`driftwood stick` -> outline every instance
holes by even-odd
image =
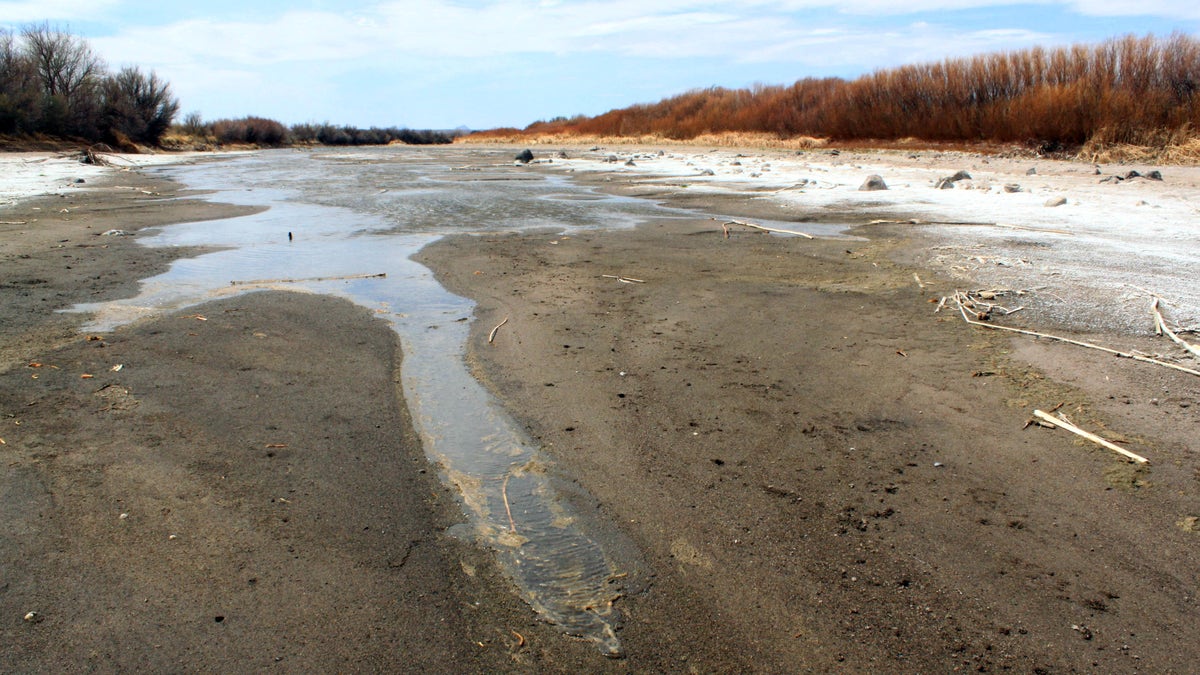
[[[489,334],[488,339],[488,344],[493,343],[499,329],[509,321],[509,317],[505,317],[500,323],[493,328]]]
[[[1116,452],[1138,463],[1144,464],[1149,462],[1147,458],[1129,451],[1090,432],[1081,429],[1059,416],[1053,416],[1040,410],[1034,410],[1034,415],[1039,418],[1055,426],[1059,427]]]
[[[377,273],[375,274],[364,274],[337,276],[321,277],[299,278],[262,279],[258,280],[235,280],[230,282],[230,285],[263,285],[281,283],[296,283],[362,279],[377,278],[385,278],[387,273]]]
[[[516,533],[516,527],[507,494],[507,485],[511,477],[511,473],[505,475],[502,485],[502,496],[507,515],[510,525],[510,530],[512,533]]]
[[[964,320],[969,324],[996,330],[1007,331],[1035,337],[1049,339],[1105,352],[1116,356],[1154,364],[1162,366],[1200,377],[1200,370],[1193,369],[1129,352],[1124,352],[1090,343],[1048,334],[978,321],[969,318],[963,300],[963,296],[961,292],[954,296]]]
[[[1181,338],[1167,326],[1161,312],[1158,308],[1159,302],[1159,298],[1155,297],[1152,303],[1151,309],[1156,323],[1156,331],[1160,334],[1164,333],[1173,341],[1195,356],[1200,357],[1200,347],[1191,344]]]
[[[993,227],[1041,233],[1068,235],[1073,235],[1074,233],[1066,230],[1045,228],[1037,228],[1010,224],[991,222],[957,221],[924,221],[917,219],[898,220],[884,219],[868,221],[868,225],[883,224],[935,225],[940,226],[958,226]]]
[[[725,225],[739,225],[768,232],[772,232],[795,235],[804,237],[808,239],[815,239],[812,235],[800,231],[777,228],[770,227],[744,221],[734,220],[731,219],[722,224]]]

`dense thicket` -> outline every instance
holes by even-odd
[[[1166,38],[1126,36],[1094,45],[1005,52],[881,70],[850,81],[834,78],[801,80],[790,86],[757,86],[751,89],[716,88],[693,91],[654,104],[633,106],[590,118],[559,119],[530,125],[525,133],[613,136],[654,135],[683,140],[710,133],[743,132],[775,134],[780,137],[815,136],[842,140],[915,138],[933,141],[1034,142],[1043,145],[1075,145],[1090,141],[1142,144],[1163,143],[1200,125],[1200,42],[1185,34],[1175,34]]]
[[[83,39],[43,23],[26,27],[18,34],[0,28],[0,134],[43,134],[61,137],[75,137],[124,145],[131,142],[155,146],[170,126],[179,106],[167,83],[152,72],[147,74],[135,67],[124,68],[116,73],[109,73],[104,62]]]
[[[193,113],[186,116],[180,127],[181,133],[198,138],[211,138],[220,144],[246,144],[275,147],[294,145],[316,144],[340,146],[363,145],[384,145],[395,142],[413,145],[447,144],[452,142],[455,134],[450,131],[417,130],[393,127],[384,129],[374,127],[365,129],[348,126],[339,126],[328,123],[317,124],[307,123],[288,127],[277,121],[254,116],[237,119],[225,119],[207,123],[202,122],[198,114]]]
[[[454,135],[448,132],[391,128],[360,129],[350,126],[302,124],[289,128],[277,121],[256,116],[205,123],[197,112],[188,114],[175,130],[173,124],[180,107],[167,82],[151,71],[148,75],[135,67],[126,67],[113,74],[85,40],[45,23],[27,26],[17,33],[0,28],[0,135],[43,135],[110,143],[125,149],[132,143],[156,146],[167,140],[174,148],[202,144],[246,144],[275,147],[299,143],[317,143],[331,145],[361,145],[400,142],[411,144],[451,143]],[[166,138],[172,130],[182,137]]]

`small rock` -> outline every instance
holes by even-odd
[[[709,169],[703,169],[700,173],[700,175],[705,176],[714,176],[715,174],[713,170]]]
[[[129,232],[119,229],[111,229],[101,233],[101,236],[130,236]]]
[[[1157,170],[1153,170],[1144,175],[1144,177],[1151,180],[1159,181],[1163,181],[1163,178],[1161,172]]]
[[[1017,193],[1022,191],[1021,185],[1016,184],[1007,184],[1002,187],[1006,193]]]
[[[1059,197],[1051,198],[1044,203],[1044,207],[1056,207],[1061,206],[1067,204],[1067,198],[1059,196]]]
[[[84,184],[86,183],[85,179],[82,178],[78,178],[74,180],[75,185],[76,184]]]
[[[936,184],[936,189],[951,189],[955,187],[955,183],[962,180],[971,180],[972,178],[968,172],[960,170],[953,175],[939,179]]]
[[[23,620],[29,623],[37,623],[42,622],[43,618],[38,612],[34,611],[30,611],[24,615]]]
[[[534,157],[533,153],[529,149],[525,149],[516,155],[515,160],[521,163],[526,164],[533,161]]]
[[[635,167],[636,165],[633,159],[630,159],[626,161],[624,165],[628,167]]]
[[[1026,175],[1036,175],[1037,173],[1036,167],[1031,167],[1026,171]]]
[[[859,188],[859,191],[870,191],[889,190],[883,178],[880,175],[874,174],[868,176]]]

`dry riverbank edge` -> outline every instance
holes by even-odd
[[[446,286],[478,302],[468,357],[477,373],[548,451],[562,480],[579,486],[579,511],[616,526],[645,554],[645,570],[630,570],[630,595],[619,600],[631,666],[646,652],[679,655],[678,670],[789,672],[943,672],[959,670],[1038,672],[1186,672],[1196,660],[1200,469],[1196,446],[1200,384],[1194,376],[1078,348],[970,327],[954,311],[933,312],[939,299],[971,284],[914,264],[939,238],[917,226],[875,226],[850,232],[864,239],[780,238],[735,227],[730,238],[706,214],[779,218],[776,206],[741,196],[691,193],[616,171],[575,175],[606,191],[647,196],[698,211],[696,219],[653,221],[631,231],[462,237],[440,240],[419,254]],[[1065,432],[1026,425],[1035,409],[1059,409],[1077,422],[1152,458],[1142,469]],[[1082,333],[1056,323],[1054,332],[1151,354],[1175,349],[1149,334]],[[862,214],[825,212],[818,219],[862,223]]]
[[[938,671],[980,669],[1185,672],[1195,660],[1196,603],[1196,384],[1180,375],[1059,346],[1011,340],[968,327],[928,302],[954,289],[950,282],[904,262],[929,241],[912,228],[873,229],[867,241],[797,239],[739,233],[727,240],[711,220],[659,221],[625,232],[451,238],[422,252],[444,284],[479,301],[469,357],[478,374],[542,443],[585,519],[637,545],[619,607],[627,659],[612,660],[536,621],[482,552],[443,535],[459,514],[412,436],[395,383],[400,356],[387,326],[343,301],[295,294],[256,294],[209,304],[90,341],[49,309],[126,294],[132,283],[187,251],[144,249],[129,238],[99,238],[97,232],[226,215],[219,205],[102,191],[84,193],[60,216],[61,198],[5,210],[4,221],[39,220],[37,229],[6,225],[0,278],[5,300],[0,405],[3,456],[1,630],[16,669],[212,669],[644,672]],[[1060,404],[1077,420],[1153,458],[1139,471],[1058,431],[1022,427],[1032,409]],[[711,195],[688,206],[751,218],[759,204]],[[1144,347],[1162,349],[1135,337],[1094,335]],[[142,186],[166,194],[176,187],[156,183]],[[508,316],[491,345],[487,333]],[[639,278],[626,285],[604,274]]]

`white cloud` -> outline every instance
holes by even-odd
[[[860,33],[855,16],[889,16],[1019,4],[1054,4],[1095,16],[1147,14],[1178,18],[1200,17],[1200,4],[1192,0],[995,0],[753,0],[616,0],[612,1],[486,0],[469,5],[449,0],[389,0],[346,11],[287,11],[266,22],[195,20],[160,26],[133,27],[94,42],[112,62],[213,62],[251,67],[269,63],[398,59],[412,56],[475,59],[525,54],[609,53],[622,56],[668,58],[714,57],[737,60],[796,59],[805,63],[810,43],[833,44],[816,36],[821,31]],[[48,3],[67,13],[83,4],[61,1]],[[33,11],[34,3],[0,3],[0,7]],[[858,49],[859,40],[853,40],[845,47]]]
[[[39,0],[20,2],[0,2],[0,24],[14,26],[23,24],[38,23],[43,21],[62,22],[84,20],[103,16],[119,3],[115,0]]]

